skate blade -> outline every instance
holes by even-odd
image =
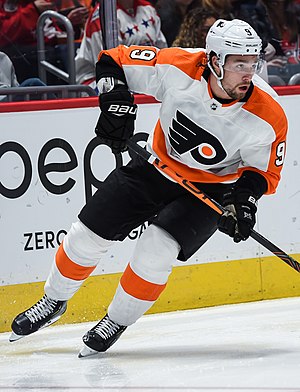
[[[17,335],[16,333],[12,332],[9,338],[9,342],[13,342],[18,340],[26,336],[24,335]]]
[[[9,341],[12,342],[13,342],[30,335],[19,335],[15,333],[12,330],[11,336],[10,334]],[[61,316],[57,316],[59,317],[56,317],[51,320],[50,320],[40,328],[38,329],[40,330],[49,326],[57,321]],[[37,332],[36,330],[35,332]]]
[[[88,347],[89,346],[84,345],[80,352],[79,351],[78,358],[82,358],[87,357],[94,355],[99,354],[99,352]]]

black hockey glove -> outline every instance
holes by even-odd
[[[134,125],[136,117],[137,105],[133,103],[134,99],[133,95],[124,87],[118,87],[118,88],[106,93],[101,94],[99,98],[101,113],[96,126],[95,132],[100,139],[102,143],[109,146],[114,154],[117,154],[127,150],[126,141],[133,135],[134,129]]]
[[[245,170],[240,178],[236,182],[231,190],[224,195],[223,205],[227,211],[221,216],[218,223],[218,227],[221,232],[223,232],[233,238],[235,242],[248,239],[254,226],[256,221],[257,201],[268,189],[268,185],[264,176],[255,171]]]
[[[233,238],[234,242],[239,243],[237,242],[243,241],[249,238],[251,231],[255,224],[256,220],[255,216],[257,209],[257,200],[252,191],[242,188],[236,187],[224,195],[224,199],[223,204],[226,210],[221,216],[218,223],[219,230]]]

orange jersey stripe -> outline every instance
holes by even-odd
[[[280,180],[283,160],[284,156],[279,155],[282,151],[279,146],[283,146],[285,149],[285,143],[288,125],[287,123],[287,119],[280,105],[270,97],[267,93],[256,86],[254,89],[250,100],[246,102],[243,108],[248,111],[256,115],[271,125],[275,132],[276,136],[276,140],[273,142],[268,167],[266,173],[256,170],[265,177],[268,183],[268,194],[274,193]]]
[[[164,289],[166,284],[161,285],[152,283],[145,280],[134,273],[129,264],[128,264],[121,278],[120,283],[125,292],[130,295],[138,299],[148,301],[155,301],[159,296]]]
[[[69,258],[65,252],[63,248],[63,242],[59,247],[57,252],[56,255],[56,265],[62,275],[67,278],[78,281],[86,279],[93,271],[96,267],[96,266],[89,267],[81,266],[77,264],[70,259]]]
[[[207,57],[205,51],[200,51],[191,53],[181,48],[175,48],[158,49],[154,47],[146,46],[138,46],[132,45],[128,47],[121,45],[117,47],[109,50],[101,51],[98,58],[100,60],[101,56],[104,54],[110,55],[120,67],[128,65],[134,66],[135,65],[149,66],[153,67],[157,64],[168,64],[178,68],[190,77],[199,80],[201,77],[207,62]],[[139,57],[139,53],[149,53],[149,57]],[[188,55],[188,61],[186,60]]]

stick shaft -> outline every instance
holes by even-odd
[[[128,140],[127,144],[130,150],[131,150],[153,165],[173,179],[180,185],[182,186],[195,196],[214,210],[219,214],[222,215],[225,211],[224,207],[193,185],[192,183],[178,174],[172,169],[155,157],[150,153],[132,140]],[[256,241],[267,249],[295,270],[300,272],[300,263],[287,254],[282,250],[275,245],[256,231],[252,229],[250,236]]]

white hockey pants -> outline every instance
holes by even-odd
[[[138,241],[131,260],[123,274],[114,297],[108,309],[108,313],[112,320],[122,325],[131,325],[147,311],[157,299],[165,287],[172,268],[172,264],[176,259],[180,250],[179,244],[166,231],[155,225],[149,225]],[[45,291],[48,296],[57,300],[67,300],[71,298],[96,267],[102,257],[115,242],[106,240],[95,234],[79,221],[73,225],[60,246],[57,253],[45,286]]]

